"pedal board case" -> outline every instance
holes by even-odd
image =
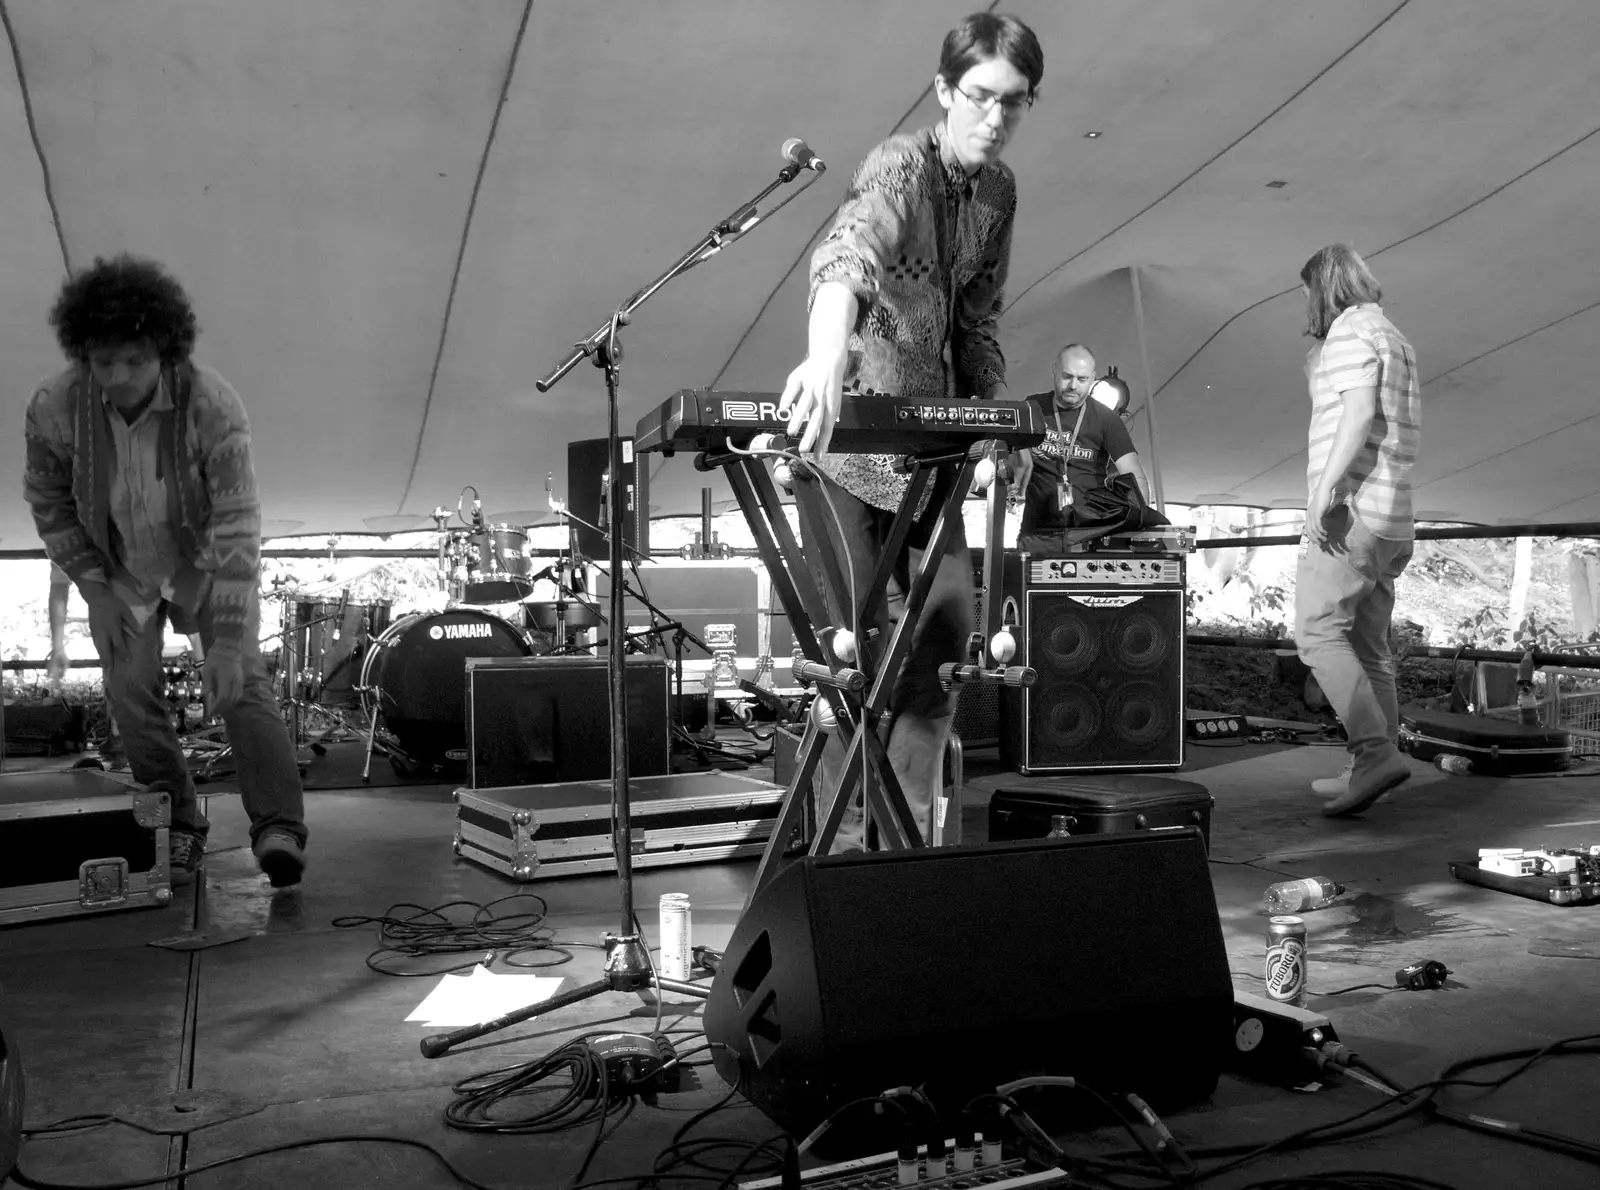
[[[604,780],[455,791],[457,818],[453,846],[457,855],[519,882],[616,871],[612,840],[611,781]],[[630,778],[631,863],[634,868],[671,866],[761,855],[772,830],[786,789],[773,783],[723,771]]]
[[[169,860],[170,794],[123,782],[100,770],[78,769],[64,771],[0,773],[0,898],[0,925],[127,909],[163,907],[172,901]]]
[[[1066,776],[1026,779],[996,787],[989,804],[988,821],[990,842],[1042,838],[1049,834],[1054,816],[1066,816],[1069,833],[1075,835],[1177,830],[1197,826],[1208,849],[1213,798],[1203,785],[1182,779],[1136,774]]]
[[[1401,711],[1400,749],[1420,760],[1429,761],[1442,754],[1455,754],[1471,759],[1475,772],[1500,776],[1559,771],[1571,767],[1572,741],[1568,730],[1468,714],[1407,707]]]
[[[1481,868],[1477,859],[1449,860],[1450,873],[1458,880],[1546,903],[1561,906],[1585,906],[1600,903],[1600,882],[1568,880],[1565,876],[1538,874],[1513,876]]]

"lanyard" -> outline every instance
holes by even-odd
[[[1089,398],[1086,396],[1080,405],[1077,419],[1071,436],[1067,438],[1063,456],[1063,467],[1070,460],[1077,438],[1079,434]],[[1058,433],[1065,436],[1059,414],[1059,407],[1052,402],[1052,411]]]

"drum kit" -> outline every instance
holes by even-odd
[[[451,527],[452,513],[441,507],[432,513],[438,530],[437,583],[445,605],[395,614],[392,601],[358,602],[346,587],[337,600],[308,597],[290,581],[276,580],[270,597],[282,602],[277,664],[280,702],[297,748],[309,747],[319,755],[331,738],[365,738],[368,745],[362,780],[370,780],[371,755],[382,752],[398,774],[459,772],[466,763],[465,662],[468,657],[509,658],[589,649],[580,636],[604,622],[597,604],[586,597],[583,560],[565,552],[548,567],[535,573],[527,528],[484,521],[474,488],[472,513],[464,516],[460,500],[454,515],[463,525]],[[541,581],[554,586],[554,600],[533,600]]]

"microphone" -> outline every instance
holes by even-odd
[[[348,606],[350,594],[349,588],[344,588],[341,593],[334,620],[333,640],[337,641],[342,638],[343,623]]]
[[[785,161],[800,168],[809,169],[820,174],[826,171],[826,164],[811,149],[803,139],[796,137],[785,140],[779,153]]]
[[[481,509],[481,501],[475,492],[473,507],[473,521],[475,529],[480,533],[484,532],[485,526]]]

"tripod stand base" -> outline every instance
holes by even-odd
[[[654,975],[646,946],[639,935],[619,936],[608,934],[604,936],[605,958],[603,978],[487,1022],[423,1038],[419,1047],[425,1058],[441,1057],[460,1044],[608,992],[639,992],[652,988],[707,999],[710,995],[709,988],[681,981],[659,978]]]

